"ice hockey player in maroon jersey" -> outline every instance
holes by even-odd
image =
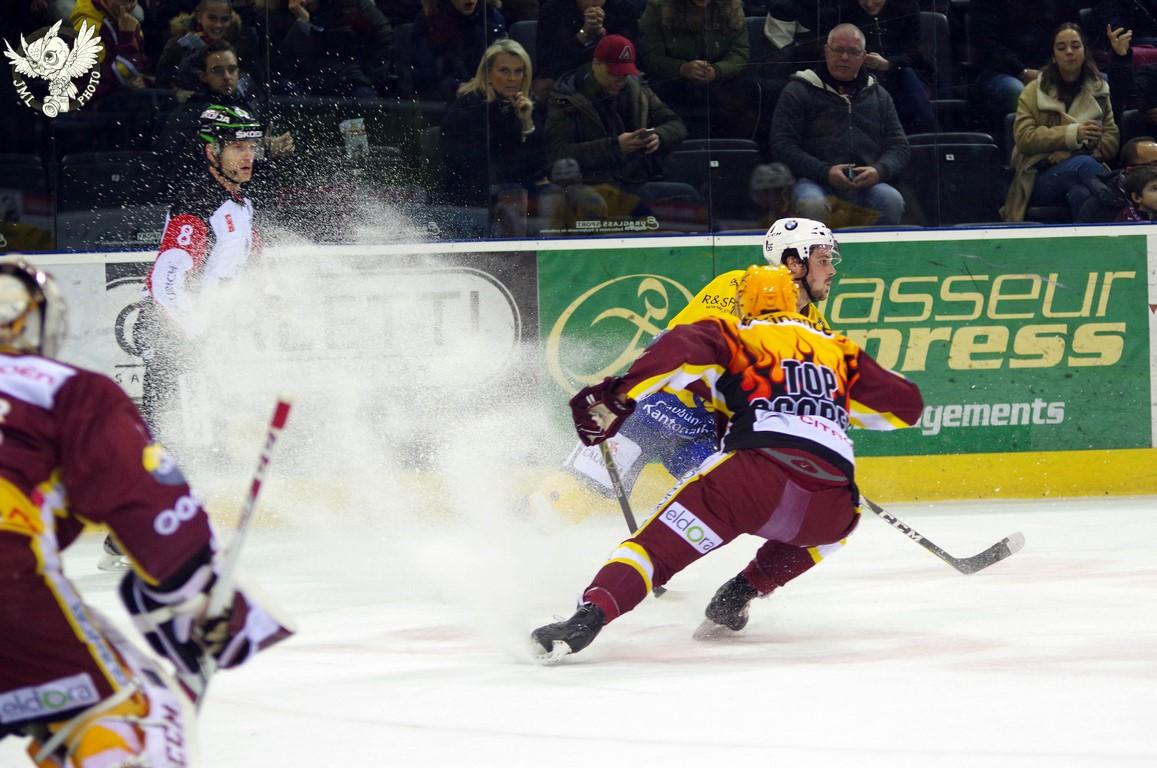
[[[586,647],[606,624],[637,606],[646,595],[691,563],[746,533],[793,548],[817,547],[840,541],[854,529],[859,517],[852,442],[847,436],[850,400],[857,400],[859,420],[870,427],[887,429],[915,424],[923,409],[918,386],[883,367],[849,339],[796,312],[798,288],[786,266],[760,266],[748,268],[738,288],[739,317],[719,316],[672,328],[655,340],[623,375],[583,389],[570,402],[580,441],[593,446],[614,435],[640,398],[665,387],[691,390],[728,419],[720,450],[677,484],[635,535],[620,544],[583,592],[577,612],[565,621],[538,627],[531,635],[535,656],[551,664]],[[803,572],[789,559],[776,577],[783,584]]]
[[[205,616],[209,592],[216,579],[216,547],[207,516],[174,462],[152,438],[132,402],[111,378],[54,360],[65,331],[65,305],[50,277],[22,262],[0,261],[0,565],[0,738],[16,735],[30,737],[29,755],[39,768],[106,768],[117,765],[180,768],[191,765],[194,748],[190,702],[203,690],[206,664],[229,669],[290,634],[283,622],[238,590],[222,615]],[[136,649],[81,597],[62,570],[62,552],[80,536],[87,521],[107,525],[132,564],[119,585],[120,597],[152,648],[175,667],[182,682],[178,685],[157,659]]]

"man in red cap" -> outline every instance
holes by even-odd
[[[576,160],[583,172],[583,182],[593,185],[603,185],[633,194],[648,202],[677,200],[701,203],[698,192],[686,184],[659,181],[662,157],[672,151],[686,136],[686,127],[678,115],[663,103],[639,77],[634,43],[621,35],[605,35],[595,48],[592,62],[565,74],[557,80],[549,98],[545,132],[552,159],[570,158]]]

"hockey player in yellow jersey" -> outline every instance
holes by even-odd
[[[800,218],[784,218],[774,222],[764,237],[763,254],[768,264],[786,266],[799,287],[797,310],[811,320],[826,325],[826,321],[816,305],[828,296],[840,257],[838,245],[830,229],[821,222]],[[711,315],[735,315],[737,288],[745,273],[743,268],[720,274],[701,290],[668,324],[668,328],[693,322]]]

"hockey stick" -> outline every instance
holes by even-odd
[[[861,497],[861,501],[886,522],[963,574],[972,574],[1009,557],[1022,549],[1025,543],[1024,535],[1019,532],[1011,534],[978,554],[965,558],[955,558],[896,517],[865,497]]]
[[[236,529],[220,560],[217,579],[210,591],[205,616],[220,616],[231,603],[235,592],[237,566],[241,550],[250,532],[259,493],[263,484],[274,446],[287,421],[291,407],[291,401],[283,396],[278,398],[249,488],[243,503]],[[203,660],[201,673],[193,681],[183,677],[182,682],[194,692],[198,709],[204,699],[211,676],[216,672],[215,659],[207,653]]]
[[[604,465],[610,479],[620,507],[630,533],[634,536],[638,527],[629,503],[629,499],[626,493],[608,445],[606,441],[599,444]],[[667,591],[663,586],[654,586],[652,592],[657,598]]]

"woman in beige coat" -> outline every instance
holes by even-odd
[[[1119,146],[1119,134],[1110,105],[1109,88],[1091,57],[1086,57],[1085,39],[1079,25],[1065,22],[1053,35],[1052,58],[1039,77],[1025,87],[1018,101],[1014,129],[1015,146],[1012,155],[1015,175],[1001,213],[1006,221],[1022,221],[1029,206],[1068,206],[1074,218],[1091,193],[1085,183],[1105,171],[1103,164],[1115,157]]]

